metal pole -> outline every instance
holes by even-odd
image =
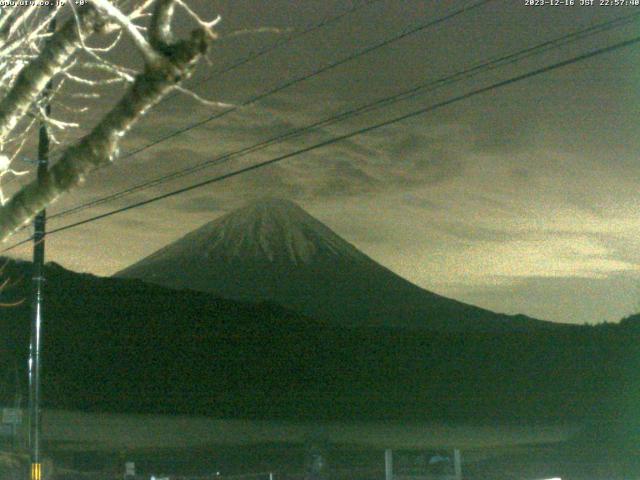
[[[30,480],[42,480],[41,444],[41,411],[40,407],[41,385],[41,374],[40,376],[43,303],[44,271],[45,245],[46,211],[42,210],[34,219],[34,239],[32,285],[31,329],[29,364],[29,439],[30,461]],[[48,168],[49,145],[50,141],[46,124],[43,120],[40,125],[39,131],[37,181],[44,181]],[[50,116],[51,108],[49,98],[52,87],[51,80],[44,89],[42,100],[46,116]],[[50,33],[56,29],[55,20],[51,20],[48,29]],[[51,9],[55,9],[54,2],[50,2]]]
[[[456,480],[461,480],[462,478],[462,470],[461,453],[460,449],[454,449],[454,472]]]
[[[386,449],[385,452],[385,480],[393,480],[393,457],[392,450],[390,449]]]
[[[46,221],[46,213],[43,209],[36,217],[34,221],[34,239],[32,285],[31,333],[29,367],[29,444],[31,463],[31,480],[40,480],[39,470],[41,465],[40,444],[41,423],[40,414],[40,393],[41,380],[40,376],[41,358],[40,354],[42,333],[43,299],[44,275],[44,263],[45,247],[44,240]],[[43,124],[40,128],[39,149],[38,178],[42,178],[42,171],[46,171],[48,162],[48,136],[46,132],[46,128]]]

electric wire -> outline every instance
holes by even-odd
[[[203,78],[193,82],[192,86],[198,85],[208,81],[216,77],[227,73],[233,70],[282,47],[308,34],[325,27],[335,22],[364,8],[384,0],[369,0],[361,4],[350,8],[333,16],[325,18],[319,22],[306,29],[299,32],[295,32],[284,40],[274,42],[273,44],[243,58],[220,70],[215,70]],[[174,93],[165,97],[164,101],[179,95],[179,93]]]
[[[156,145],[164,142],[194,128],[224,117],[241,109],[298,84],[387,46],[399,41],[407,37],[448,21],[458,16],[497,0],[480,0],[470,5],[466,5],[436,19],[409,28],[391,37],[352,53],[338,60],[310,72],[286,81],[271,89],[253,96],[248,99],[221,112],[216,113],[168,134],[120,156],[121,161],[138,154]]]
[[[481,62],[465,70],[435,80],[431,80],[407,90],[349,110],[302,127],[297,128],[251,145],[196,164],[137,184],[122,190],[65,210],[50,216],[50,220],[66,216],[109,202],[120,199],[134,193],[139,192],[220,164],[236,158],[243,157],[272,145],[297,137],[322,127],[328,126],[380,108],[430,92],[436,89],[462,80],[466,80],[489,70],[501,67],[521,61],[526,58],[546,52],[599,33],[631,23],[640,17],[640,12],[634,14],[618,18],[582,29],[503,56]]]
[[[178,189],[158,195],[154,197],[79,221],[59,227],[48,232],[47,235],[51,235],[124,212],[131,210],[208,185],[274,164],[278,162],[346,140],[356,136],[412,118],[484,93],[504,87],[573,64],[640,43],[640,35],[632,38],[561,61],[482,87],[467,92],[420,109],[371,125],[350,132],[261,162]],[[3,250],[2,253],[7,252],[32,239],[27,239]]]
[[[200,126],[223,117],[236,111],[284,90],[292,86],[322,74],[344,64],[392,44],[405,38],[448,21],[458,16],[497,0],[479,0],[471,4],[467,4],[433,20],[404,29],[400,33],[369,46],[365,47],[342,58],[310,72],[287,81],[272,89],[249,98],[240,104],[218,113],[211,115],[204,119],[190,124],[180,129],[175,130],[168,134],[120,156],[121,161],[136,155],[152,147]]]
[[[261,57],[281,48],[304,36],[326,27],[340,20],[345,17],[376,3],[384,0],[368,0],[363,3],[352,7],[344,11],[329,17],[324,18],[318,22],[301,31],[292,33],[286,39],[277,41],[270,45],[236,61],[225,67],[215,70],[206,76],[193,82],[190,87],[199,85],[230,72]],[[178,92],[174,92],[162,98],[159,103],[165,102],[181,94]],[[59,154],[67,147],[60,146],[51,150],[50,157]],[[5,183],[5,186],[18,180],[16,176]],[[126,158],[131,155],[127,155],[120,158]],[[138,152],[131,152],[134,155]]]

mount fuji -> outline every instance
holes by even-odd
[[[210,222],[116,274],[117,277],[138,279],[176,289],[187,289],[211,293],[226,298],[252,302],[269,301],[277,303],[321,321],[347,326],[377,326],[448,331],[513,331],[556,327],[560,325],[519,315],[499,314],[441,296],[412,284],[371,259],[293,202],[271,198],[254,202]]]

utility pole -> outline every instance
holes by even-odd
[[[41,439],[41,407],[40,403],[41,389],[41,350],[43,305],[45,242],[46,220],[46,212],[44,208],[34,219],[34,237],[31,312],[31,329],[29,359],[29,424],[30,480],[42,480]],[[42,119],[39,130],[37,178],[39,182],[44,181],[48,170],[50,142],[46,119]],[[53,85],[50,80],[42,93],[42,104],[44,116],[49,117],[51,111],[50,98]],[[48,32],[54,32],[56,27],[55,17],[49,22]],[[50,2],[50,10],[56,9],[55,2]]]

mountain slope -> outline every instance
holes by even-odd
[[[625,387],[637,384],[638,371],[628,359],[637,359],[637,339],[617,325],[606,330],[576,326],[555,331],[444,333],[378,327],[348,328],[315,321],[269,303],[251,304],[219,299],[210,294],[190,290],[178,291],[136,280],[105,278],[71,272],[51,263],[46,269],[43,335],[43,398],[45,407],[96,411],[195,414],[226,418],[360,420],[384,420],[395,419],[485,423],[574,422],[610,410],[619,414],[626,405]],[[26,302],[16,308],[0,308],[0,378],[13,378],[13,365],[27,369],[30,305]],[[0,302],[10,303],[28,296],[31,265],[24,262],[9,262],[2,273],[12,284],[0,293]]]
[[[115,275],[124,278],[135,278],[170,287],[208,292],[227,298],[252,301],[270,300],[315,318],[335,322],[341,325],[380,326],[457,331],[481,330],[502,331],[536,328],[554,328],[555,324],[536,320],[523,316],[502,315],[456,301],[419,288],[375,262],[292,202],[276,199],[266,199],[243,207],[205,225]]]

